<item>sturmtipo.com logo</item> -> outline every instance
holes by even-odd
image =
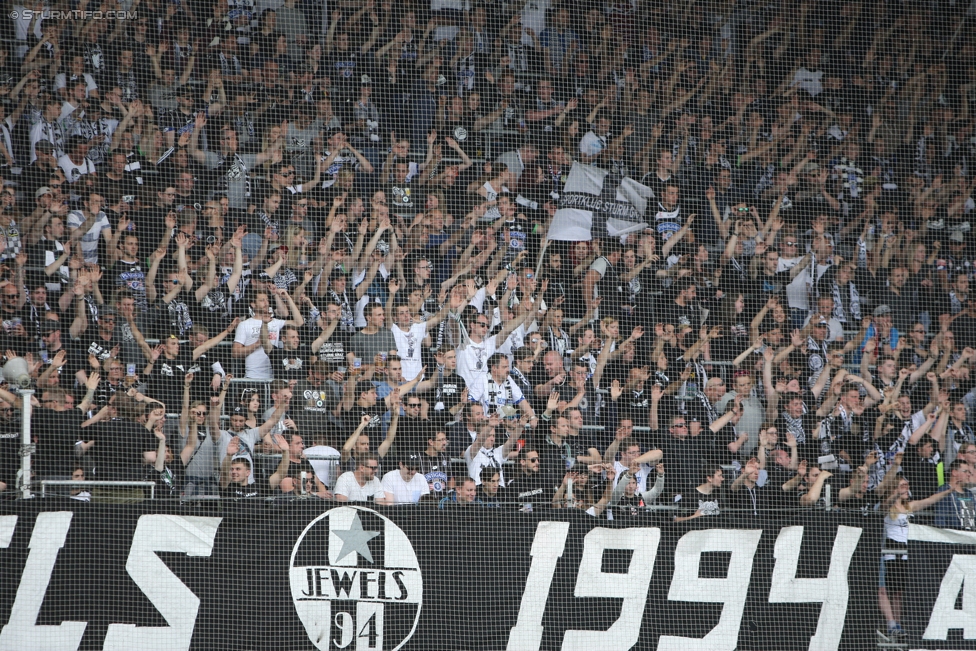
[[[342,506],[324,513],[307,526],[293,548],[290,566],[290,587],[296,610],[311,641],[321,650],[389,651],[399,649],[413,634],[421,612],[423,585],[418,560],[409,539],[395,523],[374,511],[362,507]]]

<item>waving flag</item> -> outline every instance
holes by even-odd
[[[559,200],[559,204],[548,233],[548,240],[585,241],[602,237],[613,237],[640,231],[649,226],[644,219],[648,199],[654,198],[653,190],[627,177],[621,177],[601,168],[574,162]]]

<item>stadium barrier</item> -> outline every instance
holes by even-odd
[[[306,500],[178,504],[159,501],[133,506],[106,506],[48,500],[5,503],[0,510],[0,649],[59,651],[82,649],[161,651],[266,649],[449,650],[634,649],[666,651],[686,650],[780,649],[861,650],[875,646],[879,555],[884,543],[881,517],[861,512],[782,512],[757,517],[724,513],[677,524],[661,511],[607,521],[573,510],[522,512],[504,508],[368,508]],[[976,584],[976,534],[911,525],[910,584],[903,610],[914,648],[971,649],[976,635],[971,586]]]

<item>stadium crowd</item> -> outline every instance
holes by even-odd
[[[37,388],[32,420],[35,479],[152,480],[159,496],[314,496],[328,500],[574,508],[605,518],[636,516],[649,503],[681,506],[677,519],[815,505],[886,510],[889,539],[905,542],[909,513],[934,506],[940,526],[974,528],[976,310],[974,241],[976,41],[962,3],[592,1],[571,5],[552,0],[304,3],[264,0],[25,4],[12,0],[7,42],[0,49],[0,351],[26,361]],[[606,184],[630,179],[649,189],[642,225],[611,237],[596,212],[589,238],[565,238],[558,213],[572,203],[570,176],[594,168]],[[19,395],[2,390],[0,495],[15,495],[19,463]],[[133,11],[129,20],[58,19],[68,8]],[[102,487],[91,492],[119,500],[142,492]],[[885,616],[897,634],[897,599],[891,598]]]

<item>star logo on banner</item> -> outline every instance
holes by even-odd
[[[356,514],[351,522],[350,529],[345,531],[335,530],[332,532],[342,540],[343,544],[336,560],[339,561],[354,552],[367,559],[370,563],[374,562],[368,545],[368,541],[380,535],[380,532],[364,530],[358,514]]]

